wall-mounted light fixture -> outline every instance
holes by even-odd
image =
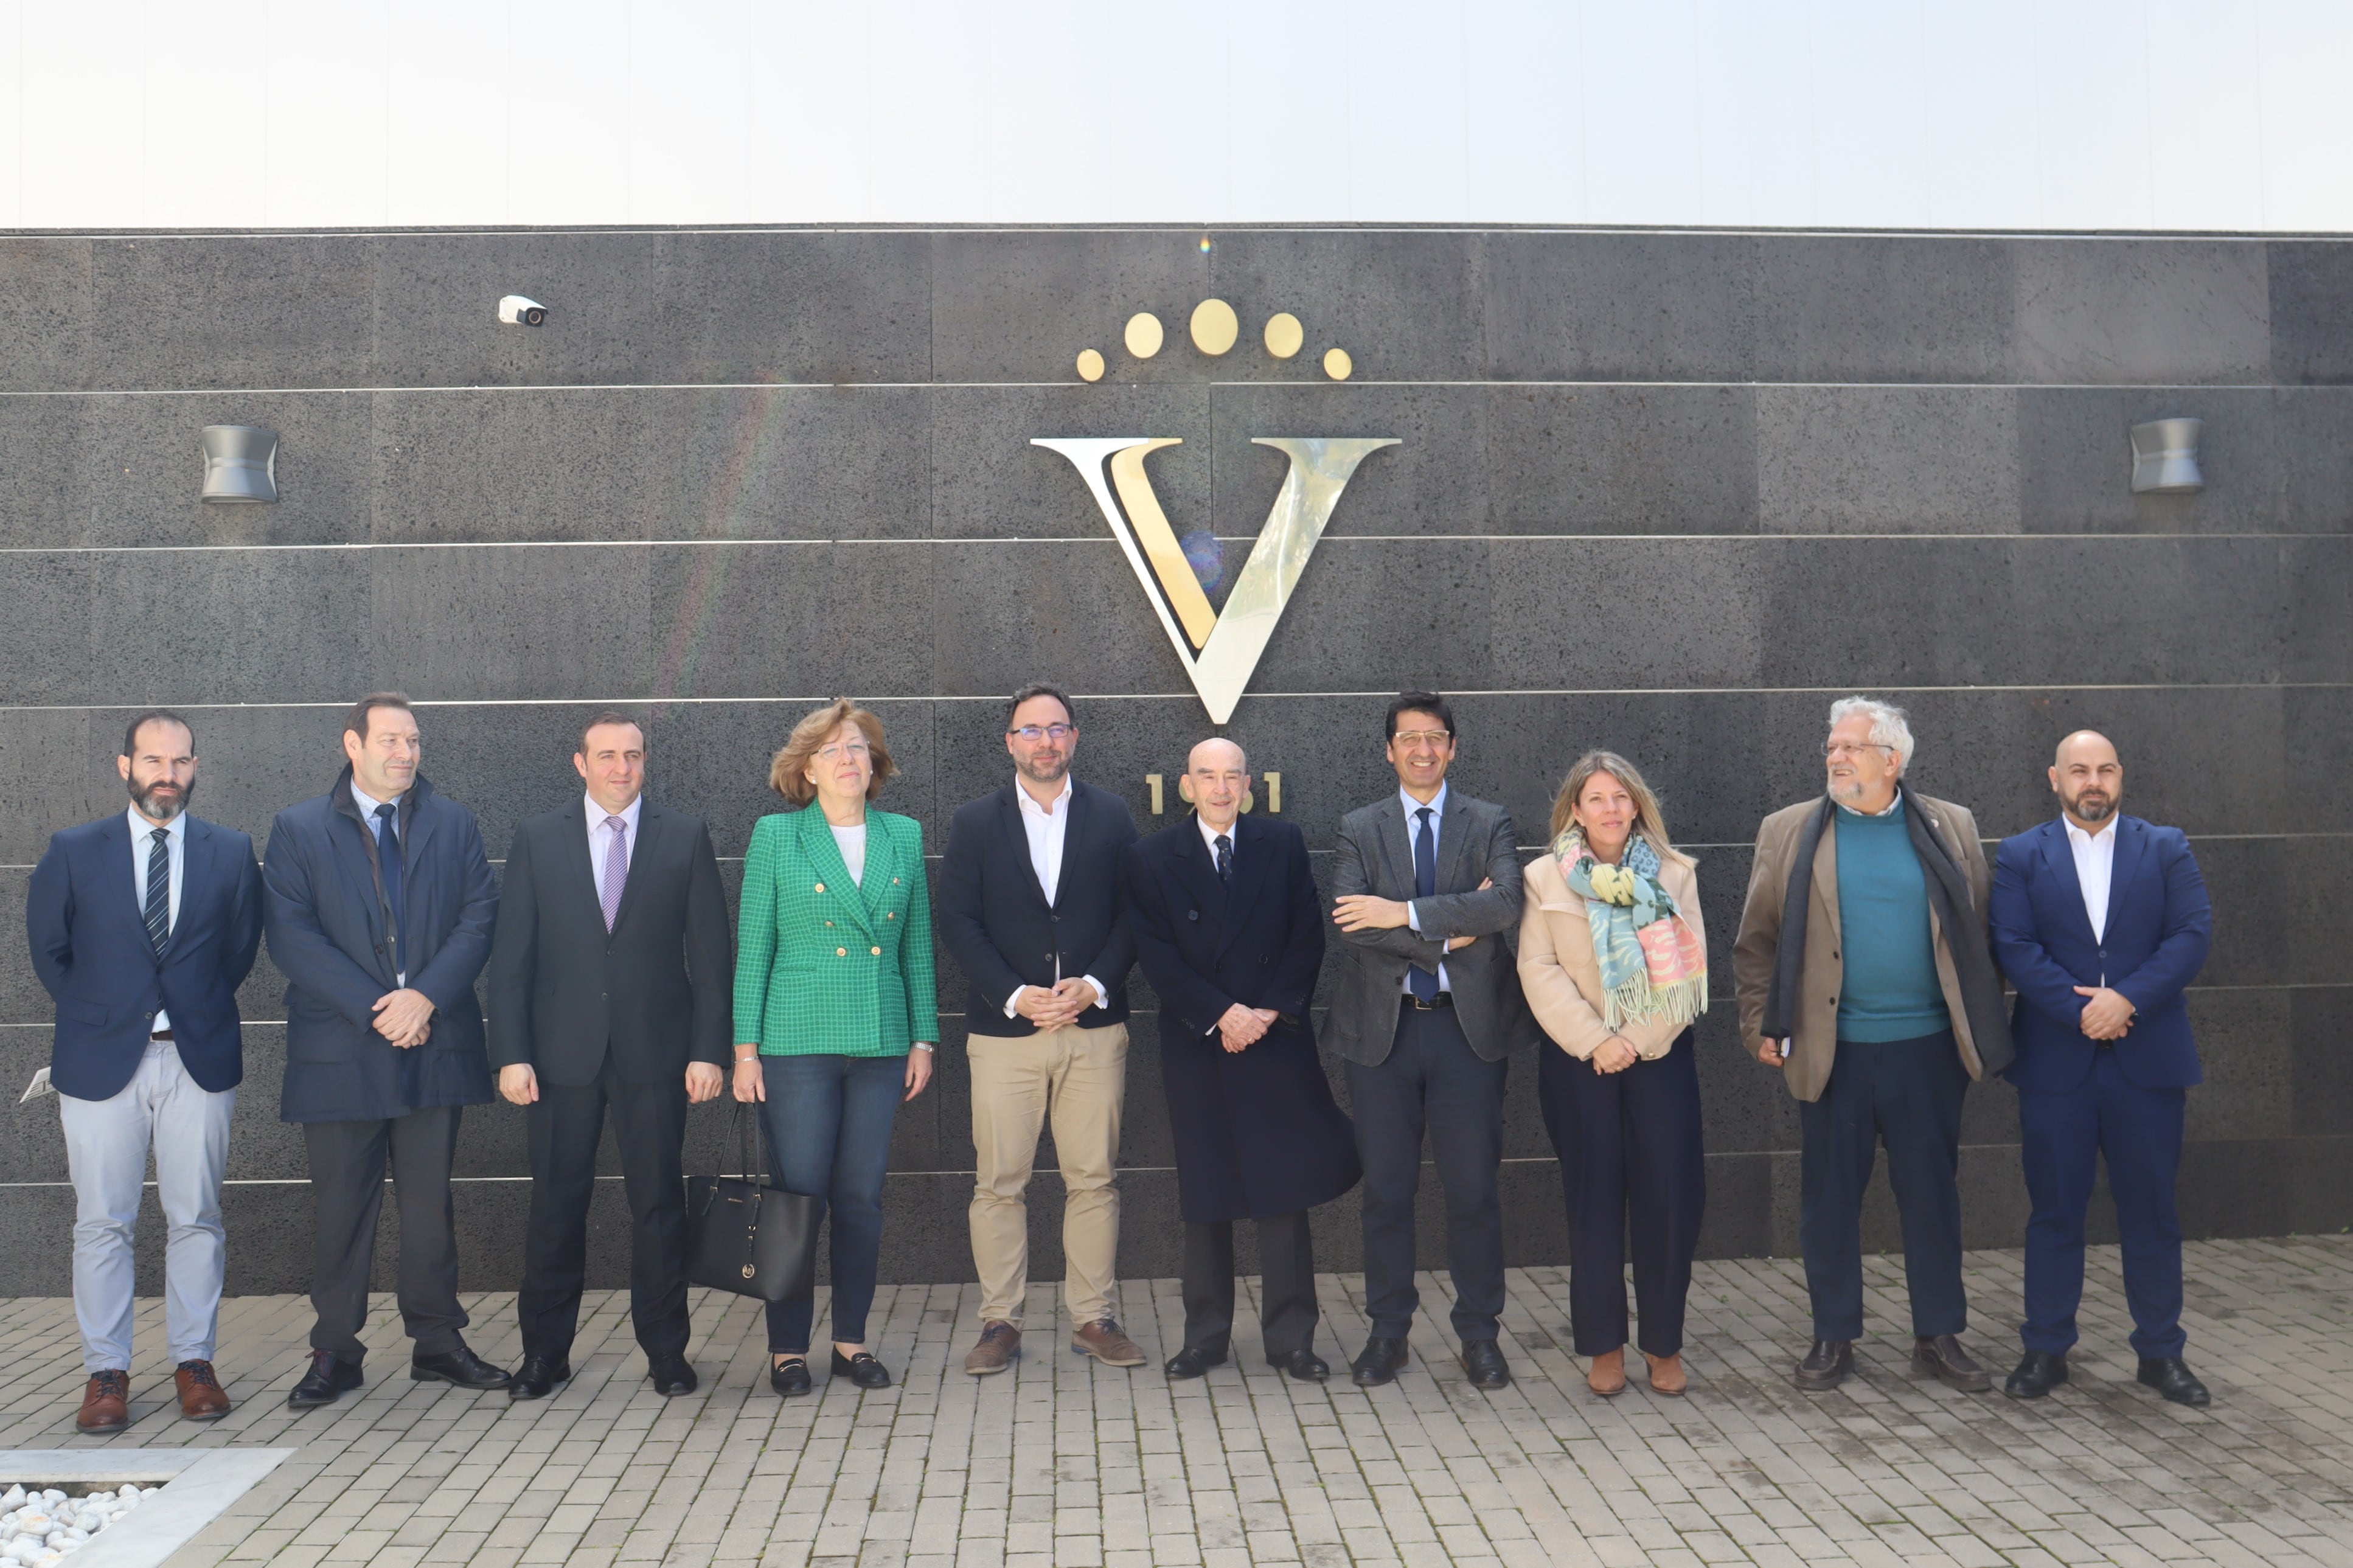
[[[501,298],[497,309],[498,321],[506,324],[520,324],[535,327],[543,325],[547,318],[547,308],[530,299],[516,293]]]
[[[200,500],[208,503],[269,503],[280,500],[274,479],[275,458],[280,438],[278,432],[261,427],[225,425],[204,426],[201,436],[206,464]]]
[[[2195,493],[2204,487],[2197,458],[2197,448],[2202,426],[2200,418],[2177,417],[2152,421],[2131,426],[2130,437],[2134,458],[2130,488],[2134,493]]]

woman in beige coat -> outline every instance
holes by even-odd
[[[1701,1110],[1691,1024],[1707,1005],[1705,943],[1692,858],[1672,847],[1655,796],[1625,758],[1594,751],[1572,767],[1553,806],[1551,847],[1527,866],[1517,965],[1527,1000],[1556,1048],[1540,1051],[1538,1096],[1562,1172],[1570,1239],[1572,1331],[1576,1353],[1590,1358],[1588,1387],[1605,1396],[1623,1392],[1628,1320],[1623,1266],[1631,1209],[1632,1266],[1641,1335],[1653,1393],[1681,1395],[1687,1384],[1680,1360],[1685,1304],[1705,1197]]]

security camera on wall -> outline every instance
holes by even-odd
[[[497,310],[498,318],[502,323],[536,327],[544,324],[548,312],[546,307],[524,296],[512,294],[500,299]]]

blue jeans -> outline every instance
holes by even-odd
[[[877,1278],[881,1226],[881,1200],[895,1114],[904,1091],[905,1056],[870,1058],[818,1054],[761,1058],[765,1097],[761,1117],[775,1185],[826,1200],[829,1212],[833,1340],[844,1343],[863,1343]],[[813,1299],[767,1304],[768,1342],[771,1351],[804,1354],[811,1345]]]

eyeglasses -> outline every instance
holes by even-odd
[[[1826,761],[1835,761],[1843,756],[1857,755],[1870,750],[1893,751],[1893,747],[1883,743],[1871,742],[1832,742],[1826,744],[1823,749],[1823,755]]]
[[[863,759],[870,754],[871,748],[864,742],[854,742],[844,744],[840,743],[829,744],[820,749],[817,754],[822,760],[832,762],[846,758]]]
[[[1452,740],[1451,732],[1444,731],[1398,731],[1391,736],[1392,744],[1402,747],[1410,748],[1421,745],[1441,746]]]
[[[1032,744],[1048,738],[1058,742],[1075,733],[1075,726],[1064,722],[1047,725],[1024,725],[1009,730],[1008,734]]]

